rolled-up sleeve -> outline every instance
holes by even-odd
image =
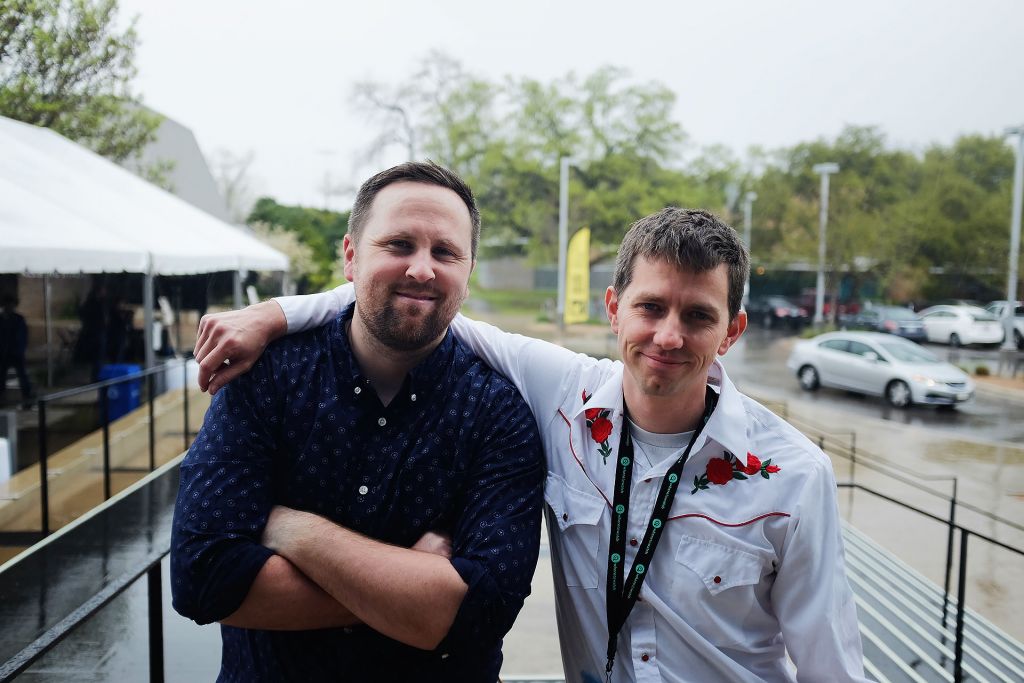
[[[274,431],[279,421],[273,410],[275,392],[265,356],[250,373],[238,378],[221,389],[214,398],[198,434],[182,463],[171,537],[171,576],[173,607],[181,614],[201,624],[223,620],[239,608],[263,565],[273,553],[259,542],[273,503],[271,457],[274,449]]]
[[[544,464],[541,444],[535,420],[519,394],[506,384],[504,401],[495,404],[490,429],[481,435],[481,449],[465,488],[460,515],[454,525],[451,562],[467,585],[468,589],[453,624],[440,649],[452,649],[469,647],[502,638],[512,625],[530,591],[530,585],[538,558],[543,500]]]

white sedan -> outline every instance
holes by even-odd
[[[866,394],[883,396],[893,406],[903,408],[915,403],[945,406],[952,406],[970,399],[974,395],[975,384],[963,371],[939,359],[916,343],[892,335],[870,332],[834,332],[797,342],[787,361],[787,367],[795,373],[802,387],[809,391],[825,386]]]
[[[989,312],[979,307],[962,305],[937,305],[920,311],[928,341],[948,344],[954,347],[972,344],[997,344],[1003,342],[1004,332],[1001,323]]]

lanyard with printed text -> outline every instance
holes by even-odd
[[[705,409],[700,427],[694,431],[684,451],[669,469],[664,477],[643,539],[628,575],[624,581],[625,550],[634,449],[628,423],[628,413],[624,414],[623,427],[617,459],[609,547],[606,600],[608,627],[608,642],[606,672],[610,682],[619,633],[635,604],[678,488],[682,470],[699,435],[710,418],[717,403],[718,396],[709,386],[706,391]]]

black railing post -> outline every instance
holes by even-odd
[[[159,560],[147,571],[148,599],[149,639],[150,683],[162,683],[164,679],[164,658],[163,641],[161,564]]]
[[[184,421],[184,427],[183,442],[184,450],[188,450],[190,444],[189,433],[190,429],[189,424],[189,411],[188,388],[188,382],[187,361],[184,361],[182,366],[183,370],[183,389]]]
[[[148,431],[149,441],[149,467],[150,471],[155,470],[155,410],[154,406],[155,392],[155,386],[154,377],[151,373],[147,378],[148,409],[149,419]]]
[[[954,476],[952,497],[950,501],[950,509],[948,523],[947,548],[944,584],[944,592],[942,618],[942,628],[944,633],[947,624],[948,606],[953,560],[953,547],[955,531],[955,523],[956,513],[958,480]],[[945,638],[945,632],[942,637]]]
[[[109,400],[108,387],[104,386],[100,388],[101,404],[101,411],[103,443],[103,480],[104,500],[108,500],[111,496],[110,465],[109,410]]]
[[[959,578],[958,579],[958,599],[955,638],[954,683],[962,683],[963,679],[962,661],[963,657],[963,638],[964,616],[966,608],[965,601],[967,566],[967,548],[969,532],[965,529],[961,529]]]
[[[45,399],[38,399],[38,426],[40,481],[41,523],[41,533],[44,538],[50,534],[49,524],[48,477],[48,451],[46,421],[46,403]]]
[[[818,446],[823,452],[825,449],[825,439],[824,435],[819,435]]]

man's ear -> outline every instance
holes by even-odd
[[[729,324],[726,337],[721,344],[718,350],[718,355],[724,355],[743,333],[747,327],[747,315],[744,310],[740,310],[735,317]]]
[[[343,271],[347,280],[354,282],[355,276],[355,268],[354,264],[355,252],[355,244],[350,234],[347,233],[343,239],[343,250],[344,266]]]
[[[618,324],[617,315],[619,303],[617,293],[613,287],[609,286],[606,291],[605,298],[606,313],[609,320],[612,332],[618,335]]]

